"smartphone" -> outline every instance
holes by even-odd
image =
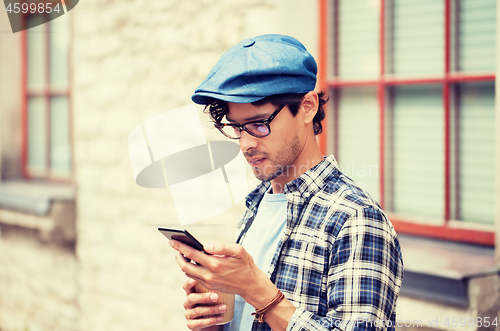
[[[169,239],[174,240],[176,240],[188,245],[191,247],[204,252],[204,249],[202,244],[192,235],[186,230],[185,229],[181,229],[163,228],[161,227],[157,229],[163,234],[163,235]]]

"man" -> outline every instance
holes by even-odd
[[[174,240],[169,243],[179,252],[175,258],[189,279],[184,285],[187,296],[185,303],[187,326],[193,330],[222,330],[220,315],[228,308],[224,305],[214,305],[218,295],[193,293],[197,281],[208,289],[237,294],[235,317],[229,328],[237,330],[394,330],[396,302],[402,280],[403,264],[396,233],[380,207],[367,193],[339,171],[333,156],[323,157],[314,136],[322,131],[321,121],[324,117],[324,96],[314,91],[317,68],[314,60],[301,43],[291,37],[279,35],[263,35],[240,42],[224,54],[193,95],[193,102],[205,104],[216,127],[229,138],[239,139],[239,145],[255,175],[262,182],[246,199],[247,209],[240,222],[240,232],[235,245],[211,244],[204,246],[209,256]],[[198,263],[189,263],[188,258]]]

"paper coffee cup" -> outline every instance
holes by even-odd
[[[226,312],[222,314],[223,321],[216,325],[220,325],[228,323],[232,321],[234,317],[234,313],[235,295],[233,294],[229,294],[216,291],[212,291],[205,288],[201,284],[197,283],[195,286],[196,293],[214,293],[218,294],[219,298],[216,305],[225,304],[227,308]]]

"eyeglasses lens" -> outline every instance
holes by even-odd
[[[268,135],[269,133],[269,128],[265,124],[259,123],[250,123],[246,125],[245,126],[246,130],[252,135],[256,137],[263,137]],[[241,137],[241,133],[238,127],[229,125],[225,126],[220,126],[219,129],[222,130],[225,135],[231,138],[236,139]]]
[[[269,134],[269,130],[267,126],[265,124],[259,123],[251,123],[247,125],[246,124],[246,129],[256,136],[258,137],[265,136]]]
[[[226,136],[230,137],[231,138],[238,138],[241,136],[240,132],[238,128],[233,126],[222,126],[220,128]]]

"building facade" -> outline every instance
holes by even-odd
[[[497,11],[495,1],[442,0],[425,2],[389,0],[352,1],[334,0],[152,1],[86,1],[82,1],[60,18],[18,33],[11,32],[6,11],[0,14],[0,331],[33,330],[185,330],[183,278],[166,239],[155,229],[160,225],[176,224],[178,219],[169,190],[140,188],[133,180],[127,143],[128,132],[147,119],[171,109],[190,103],[190,96],[224,51],[243,39],[265,33],[288,33],[301,41],[316,58],[320,67],[318,87],[331,92],[325,133],[319,138],[324,152],[335,154],[344,172],[362,184],[383,205],[401,236],[406,275],[397,310],[402,329],[419,326],[452,330],[494,330],[493,319],[500,323],[499,236],[500,229],[499,106],[494,107],[498,73]],[[242,201],[230,210],[190,228],[202,242],[233,242],[236,220],[244,207]],[[210,124],[200,109],[200,117],[210,136]],[[37,21],[39,16],[28,15],[26,21]]]

